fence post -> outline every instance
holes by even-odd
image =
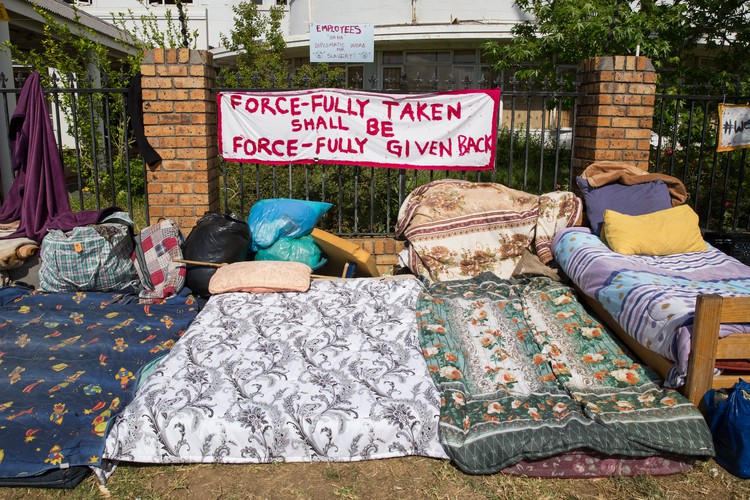
[[[217,105],[210,89],[215,87],[215,71],[211,54],[207,50],[175,49],[155,49],[147,51],[141,66],[144,128],[146,136],[163,160],[159,166],[147,168],[147,189],[150,223],[154,223],[160,218],[174,219],[186,236],[205,212],[219,209],[219,179],[220,175],[218,150]]]
[[[575,149],[572,168],[577,176],[591,163],[602,160],[611,160],[627,162],[648,171],[651,131],[655,103],[656,73],[650,60],[646,57],[624,56],[593,57],[580,63],[579,74],[581,89],[586,95],[579,100],[575,137]]]

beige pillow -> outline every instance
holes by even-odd
[[[235,292],[263,293],[276,292],[305,292],[309,289],[312,271],[310,267],[298,262],[274,261],[244,261],[231,264],[218,268],[209,282],[209,293],[216,294]]]

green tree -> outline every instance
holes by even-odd
[[[288,72],[288,66],[284,59],[285,42],[281,30],[281,23],[284,13],[282,6],[274,6],[269,9],[268,14],[259,11],[256,3],[246,1],[233,6],[234,24],[228,36],[224,34],[219,35],[222,43],[227,49],[237,53],[235,65],[220,72],[219,78],[222,85],[230,87],[251,86],[257,88],[265,88],[274,87],[273,83],[285,82]]]
[[[638,51],[652,60],[657,70],[671,68],[677,76],[710,79],[716,83],[725,83],[736,80],[736,75],[744,75],[744,80],[750,80],[750,4],[745,0],[675,0],[671,2],[656,0],[517,0],[516,5],[533,18],[515,26],[512,31],[514,36],[510,43],[491,41],[484,45],[485,56],[499,69],[513,69],[527,63],[535,63],[530,67],[520,67],[516,76],[526,78],[554,75],[554,67],[559,64],[576,64],[586,58],[604,55],[633,55]],[[699,47],[715,58],[716,67],[710,69],[698,68],[694,64],[696,51]]]

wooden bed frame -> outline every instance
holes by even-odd
[[[730,387],[738,381],[740,375],[714,375],[715,360],[730,359],[750,359],[750,334],[731,335],[720,340],[718,334],[720,323],[750,323],[750,297],[724,297],[714,294],[706,294],[697,297],[686,383],[680,390],[692,403],[698,406],[706,392],[712,388],[716,389]],[[650,350],[639,343],[623,330],[599,302],[578,290],[578,293],[594,311],[627,345],[645,363],[654,369],[664,379],[674,362]]]

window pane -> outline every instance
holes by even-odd
[[[450,52],[410,52],[406,54],[406,64],[412,65],[413,64],[436,63],[450,63]]]
[[[348,88],[357,89],[363,89],[364,79],[364,66],[349,66],[346,71],[347,73],[347,84]]]
[[[473,50],[455,50],[454,53],[453,60],[454,64],[472,64],[476,62],[476,52]]]
[[[402,52],[398,51],[384,51],[382,54],[382,63],[390,65],[402,64],[403,60],[403,56]]]
[[[453,75],[455,82],[454,87],[455,89],[476,88],[475,73],[474,66],[454,66]]]
[[[406,64],[413,65],[427,63],[434,63],[436,60],[436,53],[432,52],[418,52],[416,53],[412,52],[406,54]]]
[[[406,72],[409,85],[409,90],[412,91],[416,90],[423,91],[432,89],[432,83],[429,81],[433,78],[435,71],[434,65],[412,65],[406,68]]]

